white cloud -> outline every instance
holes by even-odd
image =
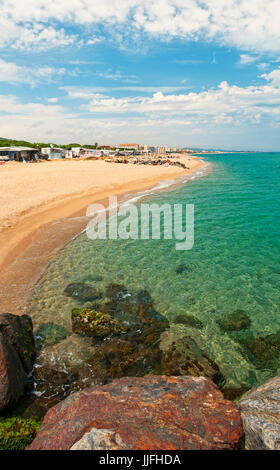
[[[259,59],[257,58],[259,57],[246,54],[242,54],[240,55],[239,64],[242,65],[249,65],[256,62]]]
[[[2,46],[9,44],[17,48],[35,47],[44,48],[67,45],[82,42],[82,44],[99,42],[101,38],[89,34],[91,26],[105,27],[115,38],[130,35],[139,39],[139,34],[168,39],[175,37],[190,40],[196,40],[200,39],[214,41],[224,45],[237,47],[243,50],[275,52],[280,52],[280,35],[279,30],[280,4],[279,0],[156,0],[105,0],[99,1],[83,0],[28,0],[21,2],[17,0],[1,0],[1,30],[5,32],[0,38]],[[73,25],[80,26],[80,30],[74,35],[66,31]]]
[[[240,87],[223,82],[216,88],[210,88],[199,93],[176,91],[151,90],[152,95],[118,97],[110,96],[104,92],[95,93],[94,88],[63,87],[70,97],[85,101],[80,107],[74,107],[70,110],[57,104],[57,97],[48,98],[49,104],[34,102],[22,103],[14,95],[0,95],[0,123],[2,136],[24,138],[28,140],[65,142],[76,141],[83,143],[90,143],[95,135],[95,140],[113,144],[125,138],[143,142],[172,144],[183,143],[211,146],[222,146],[226,143],[230,144],[229,136],[232,136],[232,148],[242,144],[242,137],[246,145],[252,135],[252,146],[263,145],[264,138],[271,143],[273,137],[275,148],[279,143],[278,131],[280,120],[280,67],[271,72],[262,75],[263,83],[258,86]],[[184,140],[192,136],[199,136],[199,141]],[[133,88],[141,94],[143,87],[126,87]],[[268,140],[269,132],[275,132]],[[8,73],[15,74],[17,69],[13,70]],[[214,136],[212,142],[210,136]]]
[[[260,122],[263,116],[269,116],[276,119],[280,114],[280,68],[268,74],[261,75],[268,83],[258,86],[239,87],[234,85],[230,86],[227,82],[223,82],[215,89],[211,89],[197,93],[192,92],[185,94],[165,94],[160,91],[153,94],[152,97],[141,96],[137,97],[126,97],[118,98],[98,93],[92,95],[88,92],[89,103],[81,105],[81,109],[89,112],[103,114],[133,114],[153,116],[183,116],[189,119],[213,119],[217,121],[222,118],[224,123],[228,123],[245,121],[249,119],[253,122]]]
[[[176,59],[175,58],[174,63],[181,65],[200,65],[204,63],[204,61],[203,60],[193,59]]]
[[[39,82],[45,81],[49,81],[58,76],[64,75],[65,71],[63,68],[57,69],[48,66],[40,67],[30,67],[18,65],[13,62],[7,62],[1,59],[0,60],[0,68],[1,72],[0,77],[0,82],[5,82],[18,84],[22,83],[26,83],[32,86]]]
[[[101,86],[97,87],[90,87],[68,86],[64,86],[59,88],[66,92],[68,98],[73,99],[77,99],[84,100],[88,101],[94,98],[96,94],[101,93],[105,93],[117,91],[124,91],[145,93],[146,94],[151,93],[155,93],[160,91],[163,93],[169,93],[181,91],[189,88],[185,86],[113,86],[105,87]]]
[[[267,73],[262,75],[262,77],[266,79],[267,81],[272,82],[272,84],[276,87],[280,87],[280,68],[277,69],[272,71],[273,72]],[[280,92],[280,90],[277,91]]]
[[[279,149],[280,106],[274,108],[269,127],[266,121],[260,125],[261,113],[255,109],[253,113],[254,99],[250,104],[250,98],[245,98],[247,93],[245,88],[243,106],[250,107],[248,115],[244,115],[244,119],[235,120],[234,116],[222,111],[222,107],[218,100],[214,103],[218,105],[215,115],[207,112],[207,96],[204,105],[205,112],[189,112],[187,117],[182,111],[176,116],[172,113],[160,114],[156,112],[132,117],[127,115],[104,117],[88,117],[88,111],[84,117],[81,113],[74,113],[61,106],[52,104],[46,105],[39,103],[22,103],[15,97],[11,95],[0,95],[0,124],[2,136],[33,141],[53,141],[59,143],[73,142],[90,143],[96,140],[108,144],[115,144],[122,140],[138,141],[143,143],[173,145],[179,145],[232,148],[264,148],[264,136],[266,140],[266,149]],[[229,85],[223,84],[221,90],[227,90],[234,95],[235,91]],[[167,102],[172,103],[173,98],[169,95]],[[157,96],[158,103],[165,97]],[[203,109],[202,103],[197,108]],[[253,126],[247,122],[254,122]],[[241,89],[237,92],[241,95]],[[277,99],[275,95],[274,105]]]
[[[104,72],[100,72],[96,73],[96,75],[107,80],[120,81],[128,83],[138,83],[139,79],[134,75],[125,74],[123,73],[118,69],[114,71],[109,69],[110,70],[108,70]]]
[[[104,41],[105,38],[103,37],[95,37],[88,39],[86,42],[87,45],[94,45]]]
[[[64,29],[57,30],[52,27],[45,27],[39,24],[36,24],[32,27],[20,28],[20,35],[11,45],[12,49],[16,49],[23,50],[28,49],[35,48],[39,50],[44,50],[59,46],[60,47],[65,46],[72,45],[77,39],[75,35],[66,35]]]
[[[35,116],[38,120],[39,115],[41,120],[43,115],[44,117],[61,114],[62,116],[63,112],[63,108],[57,105],[46,105],[39,103],[32,103],[34,102],[26,103],[22,103],[13,95],[0,95],[0,111],[14,116],[18,115],[23,117],[30,116]]]

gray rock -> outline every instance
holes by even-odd
[[[280,450],[280,376],[269,380],[264,384],[256,388],[251,389],[237,404],[241,412],[245,437],[245,446],[246,450]]]
[[[70,450],[119,450],[128,448],[121,438],[119,434],[111,430],[103,429],[92,428],[92,430],[84,435],[81,439],[72,446]]]

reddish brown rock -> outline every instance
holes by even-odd
[[[210,379],[202,377],[189,377],[146,376],[142,378],[123,378],[101,387],[93,387],[71,395],[65,400],[49,410],[45,418],[37,436],[29,448],[33,450],[66,450],[82,439],[85,434],[91,433],[91,440],[87,439],[92,449],[100,448],[100,433],[105,432],[107,437],[104,442],[108,442],[108,435],[117,435],[122,448],[137,450],[164,450],[211,449],[215,450],[236,449],[242,436],[242,427],[240,414],[236,405],[224,399],[222,394]],[[82,448],[79,442],[78,448]],[[94,441],[97,437],[98,443]]]
[[[24,386],[27,376],[22,366],[22,364],[17,353],[12,346],[5,341],[1,332],[0,333],[0,411],[10,406],[14,405],[23,394],[24,392]]]
[[[0,315],[0,410],[13,406],[23,394],[28,381],[28,375],[32,369],[36,354],[33,333],[32,319],[26,315],[19,316],[8,313],[4,313]]]

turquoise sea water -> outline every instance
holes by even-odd
[[[93,282],[102,292],[109,283],[123,284],[132,291],[147,289],[153,298],[156,310],[169,318],[171,325],[170,331],[179,342],[183,335],[192,336],[198,344],[219,366],[229,385],[238,386],[242,384],[256,385],[279,372],[266,367],[259,368],[245,357],[238,342],[219,327],[217,321],[237,309],[247,312],[251,320],[250,331],[255,338],[280,331],[280,222],[279,218],[280,190],[280,153],[211,155],[204,158],[212,164],[210,172],[172,190],[146,196],[145,202],[168,203],[193,203],[195,208],[195,244],[191,251],[175,251],[175,240],[94,240],[89,240],[84,233],[67,245],[52,262],[34,290],[28,306],[36,327],[41,323],[54,322],[71,329],[71,308],[77,305],[76,301],[64,295],[64,289],[71,282]],[[172,322],[178,314],[196,316],[205,326],[200,330]],[[183,263],[191,268],[182,273],[176,273],[176,267]]]

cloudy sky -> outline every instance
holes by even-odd
[[[135,141],[140,143],[213,148],[236,149],[280,150],[280,0],[47,0],[0,0],[0,136],[34,141],[118,144],[122,141]]]

